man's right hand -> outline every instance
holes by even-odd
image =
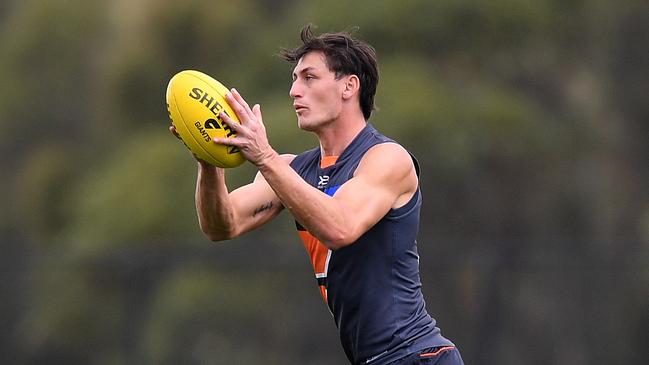
[[[170,125],[169,128],[169,130],[176,138],[181,139],[181,138],[177,131],[176,130],[175,126],[174,125]]]
[[[203,167],[207,167],[214,168],[218,169],[218,167],[214,166],[199,158],[197,155],[190,151],[195,159],[198,161],[202,168]],[[182,139],[178,133],[174,125],[170,125],[169,128],[170,133],[180,140],[182,141]]]

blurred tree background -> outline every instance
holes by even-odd
[[[316,144],[315,138],[298,130],[288,94],[291,67],[275,55],[280,48],[299,45],[299,28],[312,21],[323,31],[350,30],[376,47],[382,68],[373,124],[417,155],[423,167],[421,182],[425,200],[419,239],[424,290],[429,309],[446,335],[461,348],[466,364],[648,364],[649,360],[649,7],[646,1],[562,0],[418,1],[124,0],[4,0],[0,7],[0,162],[3,171],[0,258],[0,358],[3,364],[345,364],[331,316],[319,297],[308,261],[287,213],[260,230],[227,243],[211,244],[200,233],[193,204],[196,165],[184,148],[168,132],[164,95],[169,77],[183,69],[199,69],[242,91],[249,101],[261,103],[271,142],[279,152],[297,153]],[[249,164],[229,172],[231,188],[251,180],[255,172]]]

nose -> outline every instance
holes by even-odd
[[[290,97],[294,98],[294,99],[299,97],[302,96],[302,92],[298,84],[297,79],[295,82],[294,80],[289,91],[289,93]]]

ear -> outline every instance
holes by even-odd
[[[347,75],[346,78],[342,95],[343,99],[349,99],[351,98],[359,92],[360,88],[360,81],[357,75]]]

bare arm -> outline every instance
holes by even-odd
[[[264,224],[276,216],[283,208],[282,203],[259,172],[253,182],[229,192],[225,182],[225,170],[199,161],[195,199],[199,222],[201,229],[210,240],[217,241],[229,239],[239,236]],[[293,159],[294,155],[283,155],[278,157],[287,164]]]
[[[235,138],[214,138],[215,143],[237,146],[243,154],[245,158],[255,164],[280,201],[304,227],[330,249],[338,249],[354,242],[375,224],[393,208],[400,207],[408,201],[416,191],[418,182],[411,156],[400,146],[393,143],[385,143],[374,146],[365,154],[356,171],[354,177],[341,186],[332,197],[309,185],[273,150],[268,142],[259,104],[251,109],[236,90],[226,95],[226,99],[240,118],[241,124],[234,122],[226,113],[221,113],[220,117],[238,133]]]
[[[381,219],[390,209],[402,206],[411,198],[416,191],[418,184],[413,164],[409,154],[401,147],[395,144],[388,143],[375,146],[367,152],[356,171],[354,177],[340,187],[332,198],[327,195],[305,183],[293,170],[280,159],[273,157],[260,164],[260,170],[283,204],[308,231],[331,249],[338,249],[354,242]]]
[[[227,188],[224,169],[216,167],[197,159],[198,168],[195,197],[195,204],[201,229],[208,238],[213,241],[219,241],[233,238],[241,235],[262,225],[272,219],[283,209],[281,202],[259,172],[256,176],[254,181],[231,192]],[[283,155],[279,157],[289,165],[295,155]],[[179,138],[173,126],[170,126],[170,132]]]
[[[236,227],[236,223],[235,212],[231,203],[228,190],[225,181],[225,174],[224,170],[210,165],[204,162],[198,161],[198,168],[195,197],[195,203],[198,216],[199,224],[202,230],[211,240],[216,241],[230,238],[235,235]]]

